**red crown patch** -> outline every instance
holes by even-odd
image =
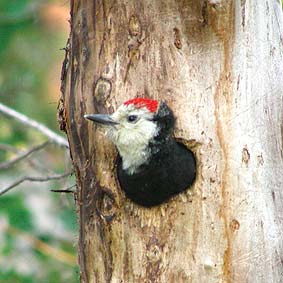
[[[141,108],[145,107],[151,112],[155,112],[157,110],[158,106],[158,102],[157,100],[153,100],[148,98],[133,98],[135,99],[131,99],[125,102],[124,103],[125,106],[132,104],[136,106],[134,107]]]

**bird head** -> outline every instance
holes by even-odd
[[[139,166],[149,161],[153,153],[152,146],[165,142],[171,134],[175,120],[171,109],[163,102],[160,103],[156,100],[145,98],[134,98],[125,102],[112,114],[88,114],[84,115],[85,118],[90,120],[107,128],[106,134],[116,146],[122,159],[123,167],[130,175],[137,171]]]

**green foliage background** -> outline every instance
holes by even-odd
[[[50,192],[49,188],[57,188],[67,183],[58,182],[46,185],[40,184],[35,185],[25,184],[0,198],[0,283],[73,283],[78,282],[78,269],[75,261],[71,263],[63,260],[54,252],[49,254],[44,248],[44,244],[57,250],[65,252],[72,258],[76,258],[75,237],[71,240],[69,235],[76,235],[76,218],[72,194],[62,196]],[[0,0],[0,102],[46,125],[53,130],[58,132],[56,117],[57,101],[60,95],[58,87],[57,93],[50,93],[50,70],[59,65],[63,61],[64,53],[60,48],[64,47],[68,36],[65,31],[50,27],[43,17],[46,8],[49,4],[55,7],[68,9],[69,5],[68,1],[62,0],[55,1],[25,0]],[[44,137],[35,131],[24,127],[18,122],[0,115],[0,144],[12,146],[18,149],[24,149],[44,141]],[[35,220],[35,213],[30,205],[28,200],[34,193],[38,194],[43,193],[43,197],[38,199],[43,202],[45,198],[52,201],[52,207],[49,211],[53,213],[53,219],[60,222],[54,224],[54,230],[59,225],[63,235],[47,230],[41,231]],[[64,171],[66,153],[53,146],[43,153],[36,157],[42,173],[47,172],[49,164],[56,173]],[[11,182],[21,175],[31,170],[28,165],[21,163],[10,170],[0,170],[1,185]],[[0,162],[6,161],[12,156],[13,152],[0,150]],[[69,183],[74,183],[74,179],[70,179]],[[64,232],[69,236],[65,237]],[[32,172],[37,172],[34,168]]]
[[[40,184],[36,185],[25,184],[0,198],[0,283],[79,283],[78,268],[75,261],[71,263],[63,260],[55,253],[48,253],[34,240],[36,240],[76,258],[75,237],[70,239],[70,235],[75,235],[77,228],[75,210],[72,195],[60,196],[50,192],[49,188],[57,188],[67,184],[58,182],[46,185]],[[42,15],[49,4],[68,9],[69,5],[68,0],[0,0],[0,102],[46,125],[53,130],[58,132],[56,117],[57,101],[60,95],[58,86],[57,93],[50,93],[50,72],[57,63],[59,69],[65,52],[59,49],[64,47],[68,36],[67,32],[50,27],[44,20]],[[18,149],[23,149],[44,141],[44,137],[35,131],[22,126],[19,122],[6,118],[0,114],[0,144],[12,146]],[[43,194],[42,198],[37,198],[41,202],[46,198],[52,201],[52,206],[47,211],[47,215],[52,214],[54,223],[54,230],[41,230],[36,221],[36,215],[27,198],[36,193],[38,197]],[[37,155],[38,165],[43,173],[49,169],[42,166],[49,164],[55,172],[61,172],[65,167],[64,154],[58,148],[50,147],[45,154]],[[11,182],[30,169],[26,164],[20,163],[17,167],[7,170],[0,171],[0,180],[1,185]],[[0,163],[9,159],[14,153],[0,149]],[[61,236],[56,233],[58,222],[61,229]],[[58,78],[60,75],[60,70],[58,70]],[[70,183],[75,183],[71,178]]]

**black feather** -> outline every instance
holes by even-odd
[[[158,134],[149,144],[151,155],[149,162],[140,166],[137,172],[131,175],[126,172],[122,167],[122,161],[119,157],[118,164],[118,177],[121,187],[129,198],[137,204],[147,207],[156,206],[166,201],[171,197],[189,188],[194,182],[196,174],[196,162],[193,153],[182,144],[176,142],[171,135],[175,122],[174,116],[170,108],[164,103],[162,103],[154,120],[158,125],[159,130]]]

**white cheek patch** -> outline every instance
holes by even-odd
[[[122,159],[123,169],[127,171],[130,175],[137,171],[138,167],[144,163],[148,162],[151,154],[150,149],[148,146],[150,141],[157,135],[158,131],[157,125],[152,120],[154,113],[150,112],[145,108],[138,109],[133,106],[135,105],[121,105],[116,112],[112,114],[112,118],[119,123],[119,124],[109,128],[107,132],[107,136],[111,139],[116,146]],[[138,120],[132,123],[127,120],[128,115],[138,115]]]
[[[122,125],[118,125],[116,129],[114,128],[108,130],[107,135],[115,144],[122,158],[123,164],[123,169],[128,171],[129,174],[133,174],[137,169],[141,165],[147,162],[151,154],[149,147],[148,148],[149,143],[156,135],[158,131],[156,124],[153,122],[142,118],[135,124],[127,124],[127,127]]]

